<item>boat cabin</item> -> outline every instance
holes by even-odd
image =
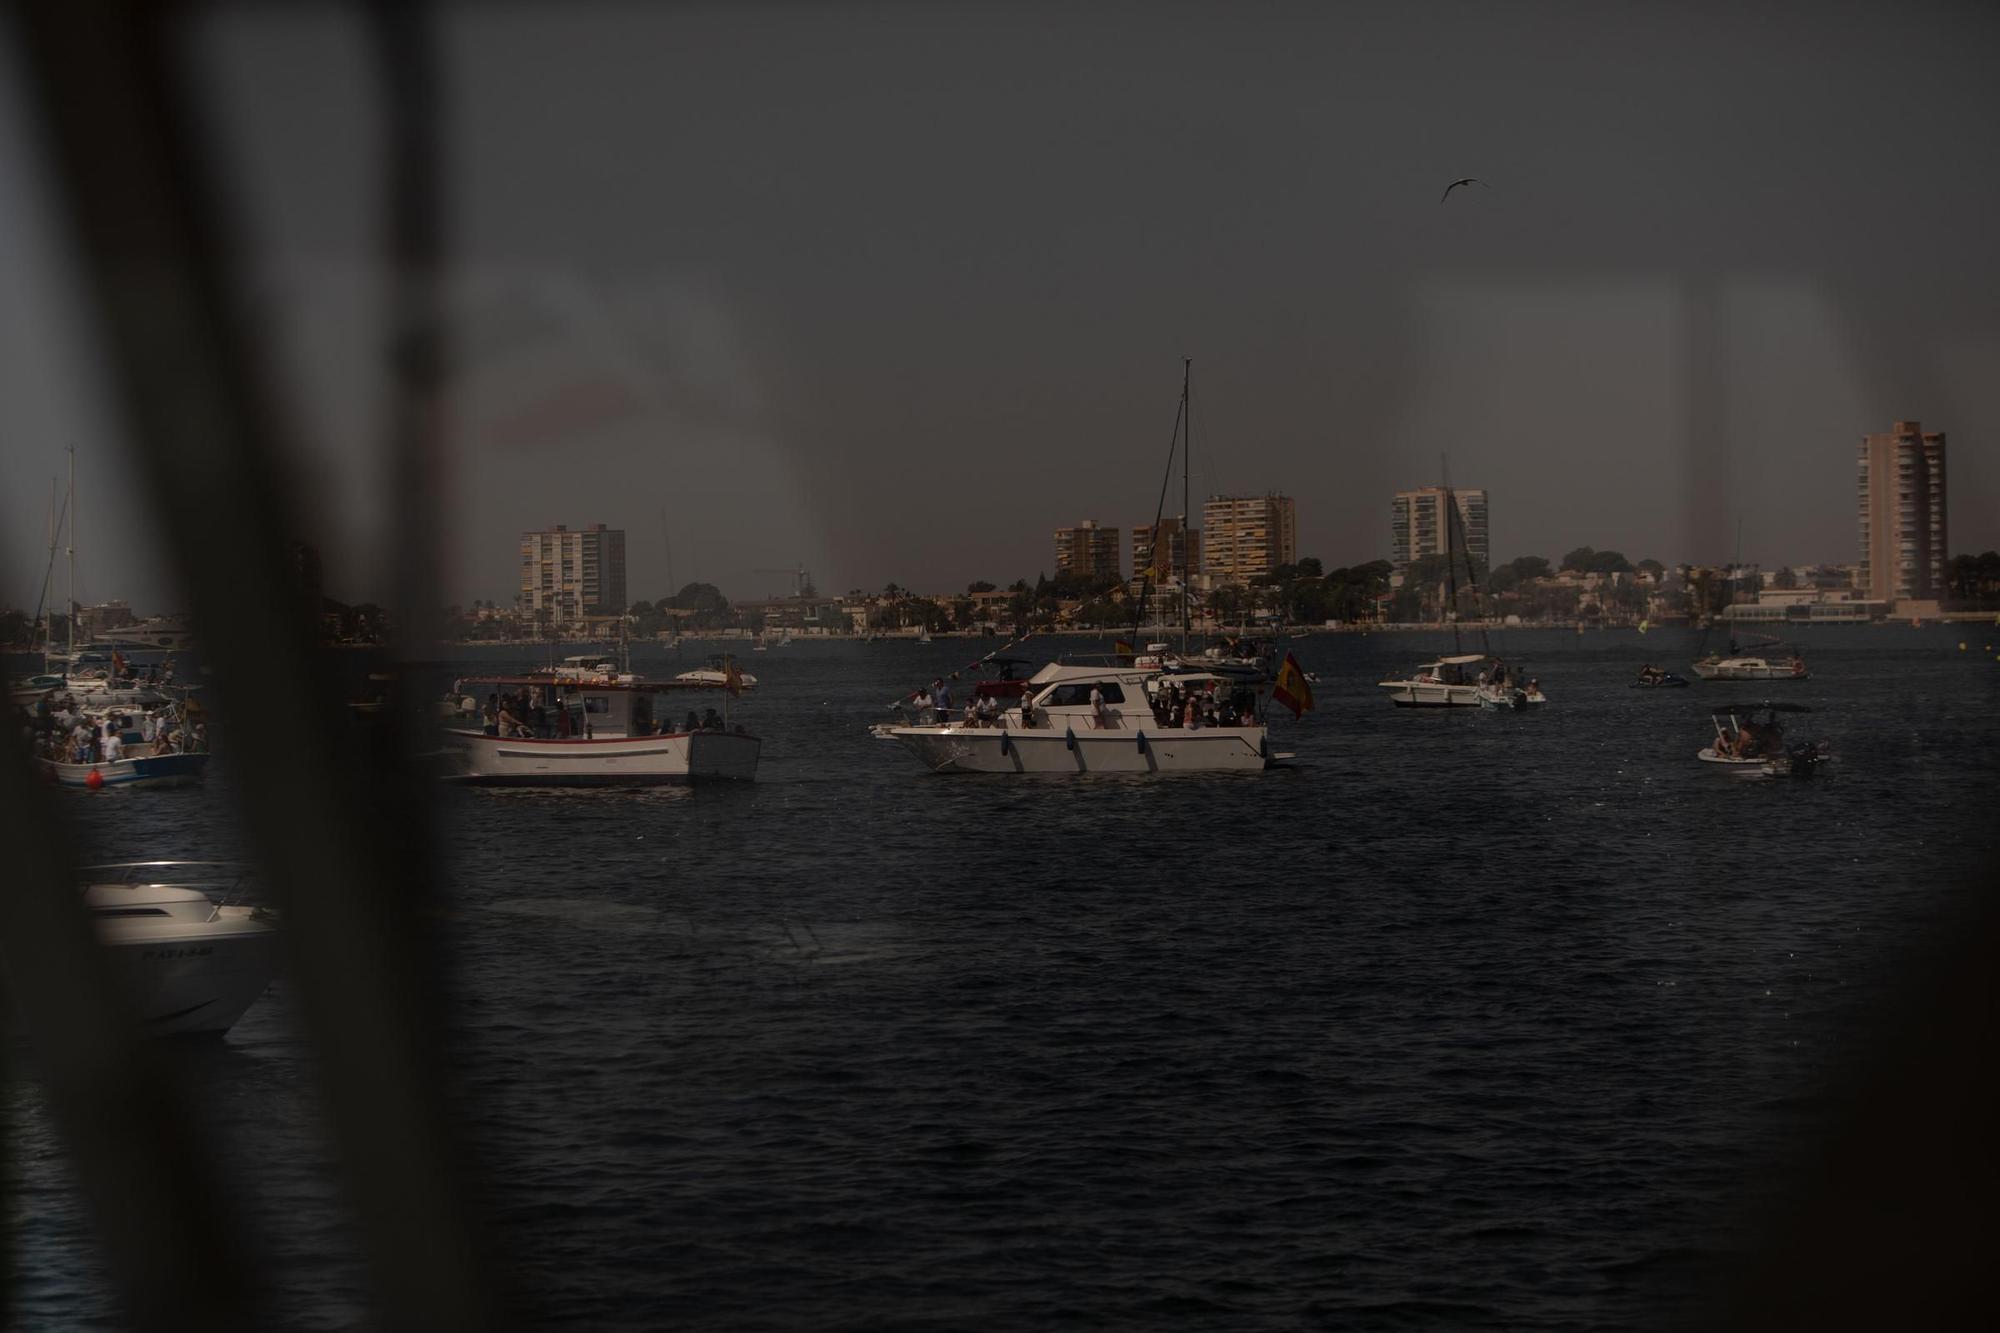
[[[506,724],[490,717],[484,721],[488,734],[506,734],[506,726],[519,728],[510,734],[520,739],[622,739],[729,729],[728,706],[732,692],[719,682],[677,680],[656,682],[625,675],[586,674],[559,668],[554,672],[520,676],[470,677],[456,682],[455,691],[480,699],[482,718],[489,706],[508,717]],[[708,696],[699,707],[694,696]]]
[[[1495,669],[1504,666],[1501,659],[1490,655],[1468,654],[1441,658],[1419,668],[1415,678],[1421,682],[1470,687],[1487,683]]]

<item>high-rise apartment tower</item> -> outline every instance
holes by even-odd
[[[626,610],[625,532],[598,523],[575,532],[560,524],[549,530],[523,533],[520,545],[520,608],[544,624],[574,625],[587,616],[620,614]]]
[[[1109,576],[1116,579],[1120,574],[1120,532],[1118,528],[1101,526],[1093,520],[1085,520],[1074,526],[1058,529],[1055,533],[1056,567],[1059,574],[1066,573],[1087,576]]]
[[[1392,544],[1391,564],[1399,577],[1414,559],[1447,553],[1446,492],[1442,487],[1428,487],[1397,493],[1392,502],[1391,528]],[[1450,493],[1455,500],[1459,522],[1449,535],[1451,552],[1457,560],[1470,556],[1475,567],[1482,572],[1491,569],[1487,493],[1482,489],[1453,489]]]
[[[1269,575],[1282,565],[1293,564],[1297,561],[1296,508],[1293,498],[1274,494],[1250,497],[1210,497],[1203,507],[1204,572],[1220,581],[1241,582]]]
[[[1858,501],[1861,554],[1857,585],[1870,600],[1935,600],[1944,592],[1947,555],[1946,434],[1922,432],[1919,421],[1897,421],[1889,433],[1863,435],[1858,455]]]

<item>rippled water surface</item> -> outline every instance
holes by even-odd
[[[444,791],[440,807],[453,857],[454,1037],[470,1135],[488,1168],[497,1228],[539,1317],[595,1327],[868,1328],[1652,1326],[1683,1316],[1748,1244],[1743,1209],[1829,1110],[1820,1095],[1899,980],[1897,964],[1978,871],[1999,786],[2000,629],[1826,630],[1806,640],[1810,682],[1649,692],[1625,688],[1641,659],[1686,669],[1691,635],[1511,633],[1495,646],[1526,659],[1554,702],[1524,715],[1394,710],[1371,684],[1444,642],[1424,635],[1312,636],[1293,646],[1319,678],[1318,711],[1275,737],[1296,764],[1267,774],[1076,780],[934,776],[864,730],[893,695],[971,657],[980,644],[805,644],[746,658],[762,680],[742,714],[768,740],[755,786],[634,793]],[[209,1126],[228,1143],[278,1317],[296,1326],[340,1326],[370,1317],[364,1280],[283,979],[226,1040],[187,1051]],[[11,1088],[24,1324],[63,1325],[117,1318],[31,1069]],[[72,794],[96,858],[228,856],[239,847],[227,791],[252,768],[240,753],[200,792]],[[1819,709],[1796,733],[1825,735],[1840,757],[1824,781],[1744,783],[1697,769],[1710,700],[1776,692]]]

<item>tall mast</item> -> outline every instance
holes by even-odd
[[[71,445],[65,448],[69,455],[68,540],[67,552],[68,562],[68,649],[71,659],[70,666],[74,668],[76,613],[75,539],[77,522],[75,470],[75,446]]]
[[[1449,484],[1448,460],[1441,454],[1441,478],[1442,482],[1449,604],[1445,612],[1452,626],[1454,641],[1454,655],[1462,655],[1462,646],[1456,612],[1455,552],[1452,534],[1457,515],[1455,497]]]
[[[1182,402],[1184,433],[1183,468],[1183,509],[1180,525],[1182,530],[1181,593],[1183,620],[1182,654],[1188,651],[1191,627],[1190,596],[1190,562],[1191,548],[1188,529],[1190,517],[1190,461],[1192,446],[1191,357],[1184,357],[1184,381]]]

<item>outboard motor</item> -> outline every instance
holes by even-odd
[[[1817,767],[1826,757],[1823,743],[1807,742],[1797,742],[1788,747],[1786,753],[1786,765],[1788,774],[1793,777],[1811,777]]]

